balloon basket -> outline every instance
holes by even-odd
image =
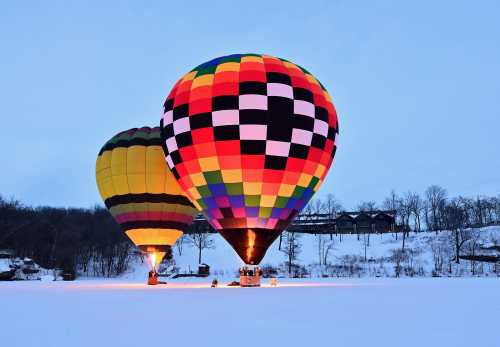
[[[262,272],[260,268],[258,267],[250,268],[247,266],[245,266],[240,269],[240,280],[239,282],[241,287],[260,287],[261,285],[261,280]]]
[[[158,278],[158,274],[156,272],[152,271],[150,271],[148,275],[148,279],[147,284],[150,285],[158,285],[159,283]]]

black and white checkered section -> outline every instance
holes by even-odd
[[[188,105],[184,104],[173,108],[173,99],[167,100],[163,120],[164,134],[167,139],[166,148],[168,152],[167,161],[171,169],[181,161],[177,149],[193,144],[191,130],[203,128],[212,128],[215,141],[232,140],[241,140],[241,154],[266,154],[265,167],[271,169],[285,169],[287,156],[306,160],[310,147],[315,147],[323,150],[327,139],[335,140],[336,129],[328,125],[328,111],[324,108],[315,106],[313,102],[313,93],[305,88],[292,88],[289,76],[277,73],[267,73],[268,83],[252,82],[244,82],[239,84],[240,95],[230,96],[216,96],[212,98],[212,112],[193,115],[189,117]]]

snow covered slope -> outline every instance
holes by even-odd
[[[328,234],[322,236],[325,241],[333,243],[333,247],[330,251],[327,261],[329,267],[350,264],[358,265],[363,268],[357,273],[349,276],[394,276],[394,252],[402,248],[402,235],[398,233],[397,240],[395,234],[371,234],[369,240],[361,234],[358,241],[357,235],[334,236],[331,242]],[[424,271],[419,276],[431,276],[434,269],[437,253],[437,246],[444,248],[439,250],[445,261],[450,261],[453,255],[450,232],[441,232],[437,235],[432,232],[423,232],[419,233],[411,233],[405,241],[405,248],[412,258],[402,261],[401,267],[407,263],[416,270]],[[234,277],[237,270],[243,264],[236,253],[220,235],[212,234],[215,248],[202,250],[202,262],[211,265],[211,273],[219,277]],[[306,267],[313,277],[328,274],[325,266],[319,268],[318,236],[306,234],[301,234],[299,239],[302,246],[297,262]],[[198,253],[196,248],[184,243],[182,256],[174,246],[174,259],[181,272],[196,271],[198,266]],[[278,249],[280,240],[276,240],[270,248],[261,264],[267,264],[278,267],[286,261],[286,255]],[[480,228],[478,242],[487,244],[494,240],[500,241],[500,226]],[[458,268],[453,264],[452,275],[467,275],[470,271],[470,262],[464,261]],[[138,264],[135,270],[142,277],[147,264]],[[483,264],[483,273],[491,270],[489,266]],[[366,261],[365,263],[365,248],[366,248]],[[130,274],[125,276],[131,278]]]

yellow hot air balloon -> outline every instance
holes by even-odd
[[[129,238],[143,251],[150,255],[153,271],[183,232],[192,222],[197,210],[186,197],[166,164],[161,144],[160,129],[144,127],[139,129],[135,128],[119,133],[108,141],[100,151],[96,163],[96,180],[100,194],[111,214],[120,225]]]

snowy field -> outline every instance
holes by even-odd
[[[161,345],[173,346],[312,346],[319,344],[326,346],[440,346],[499,347],[498,331],[500,316],[500,278],[463,278],[367,279],[280,280],[279,287],[249,288],[209,287],[208,280],[170,282],[167,286],[147,286],[137,281],[123,280],[80,280],[73,282],[34,281],[30,282],[0,282],[0,346],[10,347],[149,346]]]

